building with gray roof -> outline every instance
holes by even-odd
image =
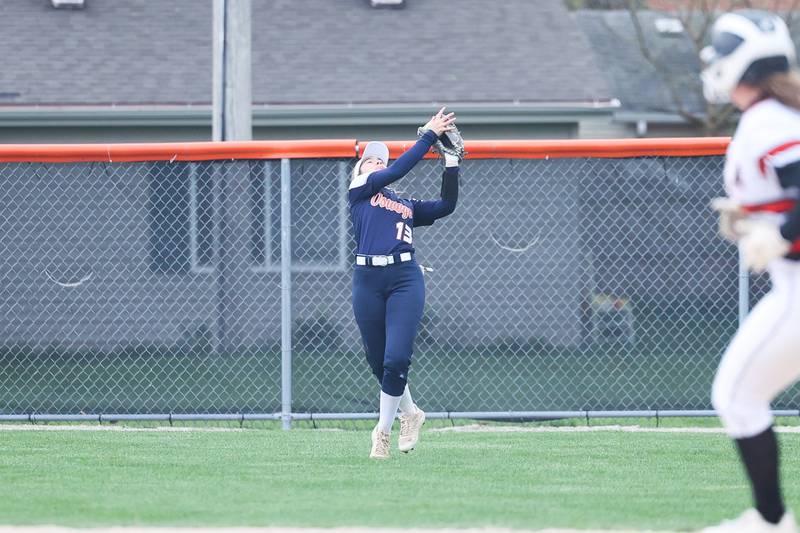
[[[589,41],[599,66],[607,75],[613,94],[620,102],[620,107],[615,110],[612,121],[602,132],[605,137],[703,135],[702,127],[687,117],[704,118],[707,112],[699,76],[701,67],[693,42],[673,14],[641,10],[637,15],[644,43],[640,42],[629,10],[578,10],[571,13],[574,20]],[[645,51],[651,58],[645,58]]]
[[[459,113],[464,134],[473,138],[577,137],[610,119],[616,96],[580,27],[560,0],[510,0],[488,3],[483,0],[405,0],[403,9],[375,9],[365,0],[254,0],[252,7],[253,138],[409,138],[417,124],[440,105],[447,104]],[[18,42],[15,52],[7,55],[0,76],[0,142],[51,142],[205,140],[211,137],[212,3],[193,0],[105,2],[86,0],[82,9],[57,9],[47,0],[4,2],[0,28],[7,42]]]

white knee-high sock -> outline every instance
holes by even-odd
[[[380,412],[378,424],[378,428],[386,433],[390,433],[393,422],[402,396],[391,396],[382,391],[380,393]]]
[[[399,405],[399,411],[404,415],[409,415],[415,413],[415,405],[412,398],[408,385],[406,385],[402,396]]]

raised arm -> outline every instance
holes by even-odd
[[[388,167],[368,174],[363,174],[354,178],[350,185],[349,196],[351,202],[361,198],[371,197],[381,189],[406,175],[426,154],[436,140],[436,134],[429,129],[415,144]]]
[[[366,172],[354,177],[350,185],[348,195],[351,203],[360,199],[371,197],[381,189],[406,175],[427,153],[439,135],[452,129],[456,119],[453,113],[445,114],[443,106],[423,127],[426,131],[415,144],[387,168],[371,172]]]
[[[412,200],[414,211],[414,225],[415,227],[432,225],[437,219],[442,218],[454,212],[458,201],[459,185],[459,166],[453,167],[446,167],[442,175],[442,181],[440,199],[428,201],[422,201]]]

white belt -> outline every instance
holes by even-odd
[[[403,252],[403,253],[391,255],[356,255],[356,265],[363,266],[381,266],[381,267],[398,263],[411,261],[414,255],[410,252]]]

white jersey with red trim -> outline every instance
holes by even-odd
[[[770,402],[800,377],[800,359],[797,355],[800,333],[800,262],[789,259],[775,259],[768,266],[771,288],[768,294],[761,298],[741,325],[724,355],[714,380],[712,402],[729,435],[737,440],[759,435],[772,425]],[[726,193],[755,217],[778,225],[783,223],[799,198],[797,187],[783,188],[775,169],[800,161],[800,113],[772,99],[767,99],[752,106],[744,112],[727,152],[724,175]],[[794,244],[793,251],[800,251],[798,239]]]
[[[753,105],[743,113],[735,133],[727,150],[724,173],[726,194],[749,211],[756,213],[768,212],[773,214],[764,217],[774,220],[779,225],[786,215],[775,216],[773,213],[784,213],[792,209],[799,195],[795,187],[784,190],[774,170],[800,160],[800,112],[773,99],[767,99]]]

